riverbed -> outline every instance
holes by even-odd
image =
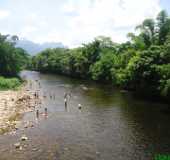
[[[108,85],[103,85],[88,81],[75,79],[57,75],[46,74],[42,74],[32,71],[24,71],[20,74],[28,81],[27,89],[31,91],[37,91],[42,99],[41,103],[37,105],[32,112],[25,113],[21,120],[21,124],[28,122],[32,123],[31,127],[26,127],[22,126],[18,129],[0,136],[0,160],[70,160],[149,160],[153,159],[156,154],[170,154],[170,114],[168,111],[168,105],[136,98],[129,92],[116,89]],[[64,94],[69,93],[67,100],[67,106],[65,106],[64,99]],[[22,135],[24,135],[29,139],[22,141],[21,140]],[[14,144],[20,142],[20,147],[16,148]],[[34,86],[38,81],[39,85]]]

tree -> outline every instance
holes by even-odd
[[[157,17],[157,26],[158,30],[157,28],[158,36],[158,43],[159,45],[163,45],[165,42],[167,38],[167,36],[170,31],[170,20],[166,11],[164,10],[160,12]]]
[[[1,35],[0,33],[0,74],[6,76],[10,76],[17,75],[17,74],[22,68],[28,57],[28,55],[24,50],[19,48],[15,48],[14,44],[13,43],[9,41],[8,37],[10,36],[8,35]]]
[[[136,27],[136,29],[140,29],[141,32],[140,35],[143,39],[146,46],[146,47],[150,47],[151,45],[155,44],[155,37],[156,39],[155,34],[155,23],[153,19],[147,19],[145,20],[144,20],[142,24]]]
[[[141,24],[135,28],[139,30],[138,34],[132,33],[127,34],[129,41],[120,44],[112,42],[111,38],[103,36],[96,37],[91,43],[85,44],[80,47],[72,49],[52,49],[43,51],[33,58],[33,63],[39,71],[46,71],[56,73],[63,74],[71,76],[91,79],[96,81],[109,82],[114,85],[118,85],[120,87],[147,94],[164,97],[167,99],[170,94],[170,25],[170,21],[165,11],[161,11],[158,16],[156,20],[152,19],[145,19]]]
[[[116,62],[114,61],[116,61],[116,57],[115,53],[114,53],[110,51],[109,52],[103,53],[101,56],[100,60],[90,66],[90,72],[93,80],[106,81],[111,81],[112,77],[111,72],[111,70]]]

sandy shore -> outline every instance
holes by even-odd
[[[32,110],[35,108],[36,104],[37,101],[32,93],[25,89],[27,88],[23,87],[18,91],[14,91],[8,90],[10,91],[0,91],[0,134],[2,134],[13,129],[17,129],[18,124],[19,126],[20,121],[19,121],[24,113]]]

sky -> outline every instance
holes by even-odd
[[[71,47],[75,47],[93,40],[96,37],[102,35],[111,37],[113,41],[118,42],[123,42],[127,40],[126,36],[128,32],[133,32],[136,25],[140,24],[145,18],[155,18],[158,13],[163,9],[166,9],[169,13],[170,9],[170,0],[0,0],[0,34],[6,34],[17,35],[21,38],[27,39],[37,43],[50,42],[61,42],[65,45]]]

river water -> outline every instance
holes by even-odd
[[[166,154],[170,153],[170,114],[167,109],[169,106],[136,98],[128,92],[118,90],[106,85],[96,84],[96,83],[83,80],[79,80],[57,75],[43,74],[37,72],[25,71],[20,74],[28,80],[34,82],[38,79],[41,86],[39,93],[44,96],[42,103],[35,110],[39,109],[40,114],[38,120],[35,111],[27,113],[22,118],[21,122],[30,121],[34,122],[34,127],[20,129],[13,133],[9,133],[0,136],[0,160],[149,160],[154,159],[155,154]],[[20,137],[24,134],[28,137],[27,141],[21,142],[22,148],[17,150],[14,146],[15,143],[20,141]],[[72,93],[68,100],[67,107],[64,104],[64,93]],[[38,89],[33,83],[31,90],[33,91]],[[44,108],[47,108],[48,116],[44,116]],[[78,104],[82,105],[81,109],[78,108]]]

